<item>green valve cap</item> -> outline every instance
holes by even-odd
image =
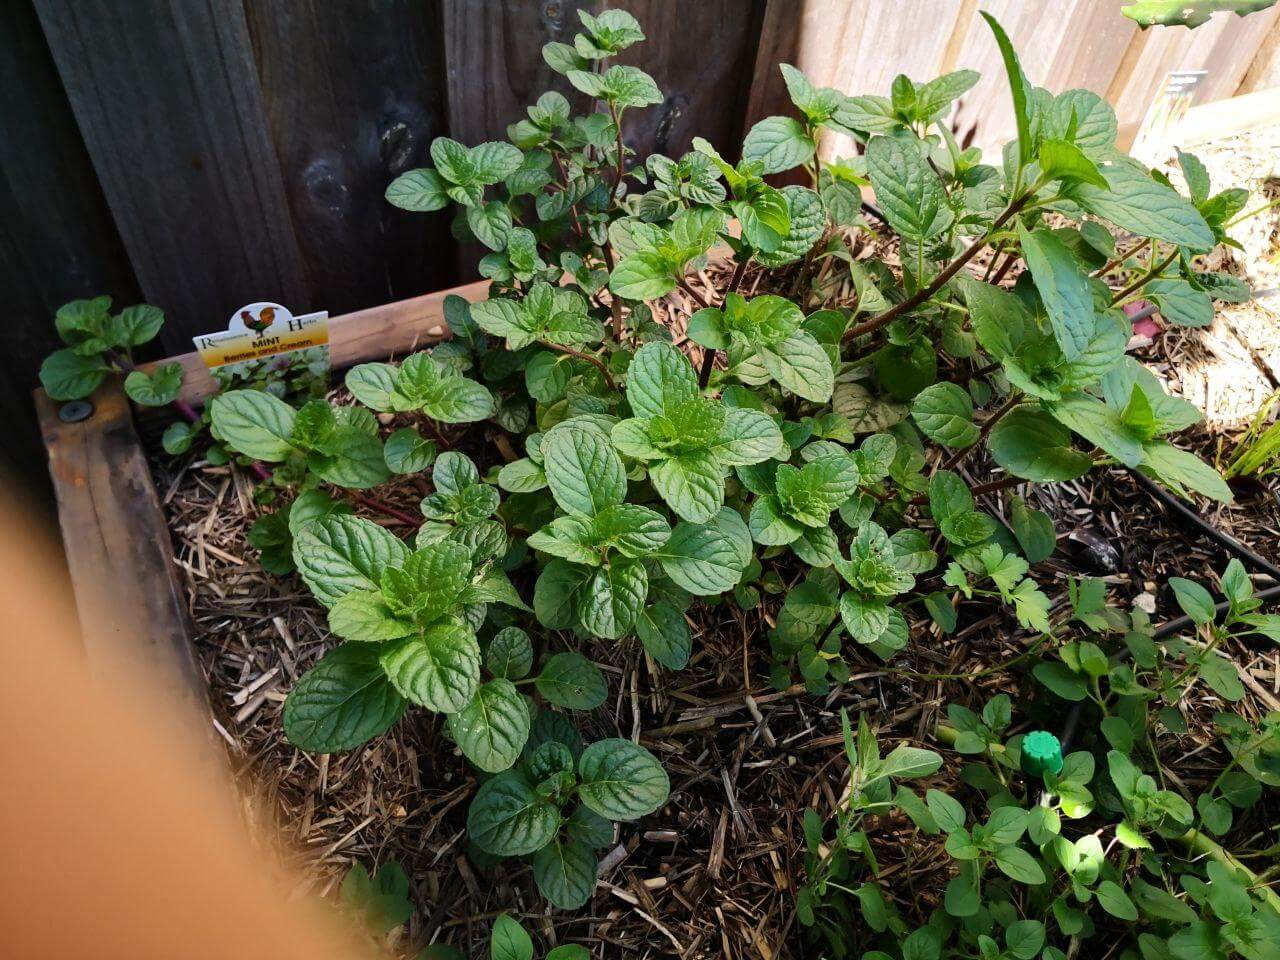
[[[1021,768],[1026,775],[1042,776],[1046,773],[1058,774],[1063,766],[1063,757],[1061,743],[1055,735],[1047,731],[1037,730],[1026,734],[1021,743]]]

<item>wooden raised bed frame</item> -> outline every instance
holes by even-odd
[[[59,416],[65,405],[52,400],[40,388],[34,392],[35,404],[48,457],[63,541],[85,649],[91,672],[106,683],[126,690],[142,683],[180,704],[184,738],[211,761],[218,757],[205,682],[194,653],[195,632],[175,562],[172,540],[134,420],[134,410],[114,376],[91,397],[92,413],[72,423]],[[478,282],[336,317],[330,321],[331,365],[335,372],[359,363],[402,355],[447,337],[443,301],[453,293],[474,302],[487,296],[488,282]],[[217,387],[196,352],[145,365],[144,370],[165,362],[180,362],[185,372],[180,398],[199,406],[216,392]],[[139,410],[139,414],[154,418],[158,411]]]

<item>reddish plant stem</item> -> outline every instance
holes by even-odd
[[[611,291],[610,308],[612,320],[612,329],[614,338],[619,344],[623,341],[623,322],[621,298]],[[614,271],[615,263],[611,247],[608,242],[602,248],[605,261],[610,274]]]
[[[705,346],[699,374],[699,389],[705,389],[708,384],[714,365],[716,350]],[[736,292],[742,280],[749,257],[741,259],[737,262],[729,284],[721,303],[727,302],[728,295]]]
[[[1103,277],[1119,266],[1144,247],[1149,242],[1145,238],[1138,241],[1130,247],[1119,254],[1091,275],[1095,277]]]
[[[555,351],[581,359],[594,365],[601,373],[610,389],[616,391],[617,387],[606,365],[599,358],[568,347],[548,342],[544,340],[542,344]]]
[[[689,295],[700,308],[707,308],[709,305],[705,298],[700,294],[682,278],[678,278],[677,284],[685,293]]]
[[[939,469],[946,470],[951,470],[966,458],[970,452],[980,446],[1000,419],[1021,402],[1021,394],[1014,394],[989,417],[981,426],[979,434],[974,443],[967,447],[955,451],[942,465]]]
[[[1011,253],[1006,256],[1004,261],[992,278],[990,282],[994,285],[999,285],[1016,262],[1018,258],[1015,253]]]
[[[1151,280],[1155,278],[1175,260],[1178,254],[1178,249],[1176,248],[1166,258],[1158,263],[1139,277],[1129,285],[1119,292],[1113,295],[1112,300],[1113,305],[1118,303],[1126,297],[1139,290]]]
[[[943,288],[975,254],[988,245],[991,236],[1022,209],[1030,198],[1029,194],[1010,204],[998,217],[984,236],[972,244],[942,270],[932,283],[885,312],[849,329],[842,339],[846,341],[882,328],[897,318],[921,305]]]
[[[1031,482],[1015,476],[1008,476],[998,480],[979,484],[970,488],[970,494],[976,497],[1000,491],[1027,482]],[[909,502],[913,505],[921,505],[928,502],[928,496],[920,493]]]

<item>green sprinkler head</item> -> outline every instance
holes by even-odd
[[[1020,744],[1021,768],[1025,774],[1033,776],[1042,776],[1046,773],[1058,774],[1063,766],[1063,755],[1060,741],[1054,734],[1043,730],[1036,730],[1025,735]]]

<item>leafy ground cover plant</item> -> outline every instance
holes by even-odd
[[[1033,667],[1035,701],[1089,703],[1097,717],[1081,722],[1082,746],[1064,756],[1057,737],[1046,731],[1016,733],[1014,701],[1003,692],[989,699],[980,712],[952,703],[937,738],[967,761],[952,792],[930,787],[921,793],[885,782],[900,745],[881,766],[874,737],[864,724],[855,743],[845,724],[850,788],[829,823],[811,809],[805,816],[808,879],[797,900],[800,922],[837,956],[908,957],[1060,958],[1118,943],[1123,955],[1178,958],[1274,956],[1280,900],[1256,874],[1214,840],[1280,782],[1280,727],[1274,714],[1254,723],[1233,712],[1218,712],[1213,719],[1226,749],[1226,760],[1202,774],[1205,786],[1197,795],[1168,769],[1158,742],[1188,732],[1180,704],[1198,681],[1229,705],[1243,694],[1235,669],[1215,654],[1223,640],[1254,635],[1276,640],[1280,617],[1259,612],[1260,602],[1237,560],[1221,576],[1222,604],[1197,582],[1175,578],[1170,585],[1196,637],[1152,628],[1144,613],[1108,606],[1102,581],[1075,582],[1063,629],[1091,638],[1062,641]],[[923,836],[938,837],[952,866],[941,908],[915,927],[884,896],[870,827],[894,812],[906,817]],[[942,758],[917,750],[921,776],[937,770]],[[1063,711],[1038,709],[1041,715],[1063,717]]]
[[[1198,268],[1247,200],[1240,190],[1214,191],[1195,157],[1181,156],[1185,192],[1118,151],[1116,115],[1101,97],[1080,89],[1056,94],[1030,85],[1000,24],[985,14],[1005,63],[1019,135],[991,162],[956,143],[944,118],[978,75],[962,70],[925,83],[898,76],[888,96],[842,94],[782,68],[797,116],[768,117],[749,130],[736,164],[700,139],[683,158],[637,157],[624,144],[629,112],[662,101],[656,82],[640,69],[608,62],[644,37],[633,16],[613,9],[583,20],[573,44],[547,44],[545,62],[594,103],[580,116],[559,93],[543,94],[502,143],[434,142],[431,166],[401,174],[386,191],[395,206],[428,214],[456,203],[455,232],[490,249],[480,264],[491,294],[474,305],[454,296],[444,304],[452,339],[396,363],[361,364],[346,375],[347,398],[293,405],[261,391],[227,391],[210,404],[215,436],[295,495],[254,529],[267,566],[296,568],[343,641],[296,684],[285,707],[285,731],[304,750],[351,750],[388,729],[412,703],[445,716],[450,737],[486,778],[470,809],[474,856],[527,856],[544,895],[563,908],[586,902],[608,820],[631,820],[660,809],[669,788],[660,764],[632,741],[609,737],[586,746],[561,709],[592,710],[608,693],[591,652],[637,641],[658,665],[680,670],[693,653],[688,613],[695,603],[761,603],[763,594],[786,593],[770,635],[773,683],[785,688],[797,674],[814,693],[849,678],[848,656],[888,659],[911,642],[904,609],[919,603],[943,633],[958,629],[962,598],[999,601],[1022,627],[1052,635],[1051,605],[1032,568],[1054,551],[1053,519],[1015,498],[1004,518],[986,497],[1019,484],[1064,482],[1115,464],[1136,470],[1185,497],[1232,498],[1220,475],[1170,439],[1200,418],[1125,351],[1132,332],[1124,307],[1151,298],[1169,324],[1203,325],[1215,302],[1249,295],[1234,278]],[[971,904],[986,869],[1038,889],[1043,869],[1020,843],[1031,826],[1009,813],[956,822]],[[890,783],[926,773],[924,757],[894,750],[882,762],[863,731],[849,757],[869,786],[859,818],[901,798],[927,823],[940,815]],[[422,483],[421,519],[381,507],[414,542],[349,511],[394,474]],[[871,185],[901,268],[853,259],[849,232],[873,229],[860,215],[860,187]],[[1001,936],[968,944],[980,956],[1023,955],[1035,938],[1000,908]],[[817,148],[823,129],[853,136],[859,153],[831,162]],[[655,303],[675,295],[696,305],[683,326],[656,322]],[[846,270],[858,296],[830,304],[823,276]],[[723,290],[694,285],[693,276],[714,260],[725,264]],[[1095,658],[1063,646],[1062,668],[1090,672]],[[795,170],[810,184],[775,187],[765,178]],[[1189,653],[1199,676],[1216,671],[1211,656]],[[846,869],[826,856],[813,873]]]

